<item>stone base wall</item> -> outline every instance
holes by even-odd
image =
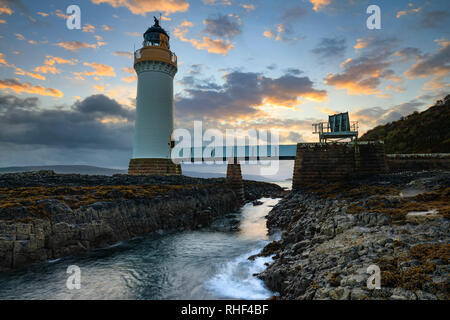
[[[129,165],[128,174],[131,175],[182,175],[181,164],[174,164],[171,159],[153,159],[150,158],[146,159],[131,159]]]
[[[382,173],[387,171],[386,161],[383,144],[379,143],[365,143],[361,144],[345,143],[301,143],[297,145],[297,150],[293,176],[293,189],[298,189],[305,185],[316,182],[333,181],[345,180],[356,176]]]
[[[355,150],[355,170],[357,174],[362,175],[367,175],[383,173],[388,171],[388,167],[384,150],[384,144],[380,143],[372,143],[364,144],[358,143],[358,144]]]
[[[450,170],[450,154],[428,154],[422,155],[418,154],[414,155],[403,155],[387,155],[387,163],[389,168],[389,172],[419,171],[426,170]]]
[[[233,164],[228,164],[227,167],[227,173],[226,177],[227,181],[231,187],[231,188],[236,194],[237,198],[241,200],[242,202],[245,200],[243,182],[241,170],[241,166],[238,162]]]

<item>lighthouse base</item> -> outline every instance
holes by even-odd
[[[131,175],[182,175],[181,165],[173,163],[171,159],[142,158],[137,159],[131,159],[129,165],[128,174]]]

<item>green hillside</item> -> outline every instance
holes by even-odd
[[[450,95],[448,95],[442,100],[438,100],[435,105],[420,113],[416,112],[400,120],[389,123],[385,125],[378,126],[364,134],[359,140],[368,141],[384,140],[386,153],[390,154],[409,153],[450,153]]]

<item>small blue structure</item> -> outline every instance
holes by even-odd
[[[350,122],[348,112],[329,116],[328,122],[322,122],[313,124],[314,129],[313,133],[319,134],[319,138],[321,143],[331,139],[338,141],[346,139],[350,139],[352,141],[357,139],[358,135],[358,122],[354,121]]]

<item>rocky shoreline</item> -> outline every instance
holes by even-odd
[[[34,263],[82,253],[92,249],[106,246],[138,236],[159,233],[198,229],[209,225],[219,217],[239,209],[240,204],[236,195],[224,179],[203,179],[180,176],[134,176],[124,175],[104,176],[69,174],[56,174],[50,170],[41,172],[0,174],[0,271],[5,271]],[[244,181],[245,198],[251,201],[261,197],[281,197],[285,192],[277,185],[262,182]]]
[[[302,190],[292,191],[278,203],[268,215],[267,225],[270,233],[282,232],[281,239],[268,244],[259,255],[273,257],[273,261],[266,270],[258,275],[271,290],[279,293],[272,299],[298,299],[302,300],[319,299],[397,299],[401,300],[432,299],[449,299],[449,268],[448,261],[450,252],[449,235],[450,199],[450,172],[440,171],[388,174],[369,179],[361,179],[346,183],[312,184]],[[371,265],[377,265],[381,271],[381,289],[369,290],[366,283],[370,275],[366,269]]]

